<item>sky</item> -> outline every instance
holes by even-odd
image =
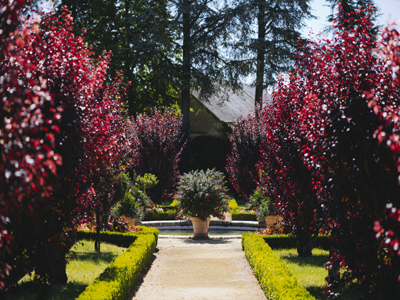
[[[312,12],[318,19],[308,20],[306,21],[306,25],[302,32],[303,37],[307,37],[311,29],[315,34],[320,32],[329,24],[327,21],[327,17],[330,13],[330,8],[324,5],[328,3],[324,0],[313,0],[311,4]],[[375,0],[375,4],[380,10],[381,15],[377,20],[379,24],[384,25],[389,21],[398,21],[400,17],[400,0]]]

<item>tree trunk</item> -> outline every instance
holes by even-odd
[[[314,248],[316,241],[318,237],[318,234],[313,234],[315,235],[309,234],[297,234],[297,249],[298,255],[303,257],[308,256],[312,256],[312,249]]]
[[[262,107],[262,101],[264,86],[264,80],[265,58],[265,53],[264,44],[266,33],[265,7],[265,1],[260,1],[258,5],[258,17],[257,15],[258,23],[258,38],[257,61],[256,85],[255,104],[259,103]]]
[[[100,214],[100,210],[99,205],[97,205],[96,210],[96,236],[95,247],[95,251],[100,252],[100,233],[101,225]]]
[[[53,262],[51,268],[50,274],[48,274],[48,280],[50,284],[68,283],[67,282],[68,278],[66,272],[66,264],[65,254],[64,257],[60,257],[58,260]]]
[[[183,69],[181,81],[182,85],[181,103],[181,107],[183,118],[183,124],[184,138],[190,141],[190,97],[191,75],[191,41],[190,30],[191,32],[190,23],[190,1],[184,1],[183,18]],[[182,157],[181,161],[182,171],[187,172],[189,168],[190,146],[191,145],[187,145],[182,153]]]

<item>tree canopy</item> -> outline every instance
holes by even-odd
[[[175,42],[176,37],[175,30],[171,23],[171,16],[167,6],[168,0],[155,1],[135,0],[118,1],[98,0],[91,1],[61,0],[57,6],[58,10],[65,5],[69,8],[75,23],[74,30],[76,34],[80,34],[84,29],[86,42],[92,45],[96,56],[100,55],[104,49],[111,50],[113,54],[109,73],[111,79],[118,70],[124,70],[124,82],[131,81],[131,86],[128,93],[129,110],[131,114],[144,111],[151,107],[172,104],[178,101],[178,91],[176,62],[180,60],[180,51]]]
[[[233,57],[249,65],[247,69],[241,69],[246,71],[248,75],[256,73],[256,78],[254,82],[256,89],[255,102],[261,102],[264,89],[271,86],[276,83],[276,78],[279,73],[290,69],[293,65],[294,54],[300,37],[300,30],[304,25],[304,20],[313,17],[310,11],[310,0],[285,0],[277,1],[255,0],[235,0],[237,14],[235,18],[240,29],[231,43],[226,45],[230,50]]]

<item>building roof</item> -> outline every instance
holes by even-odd
[[[248,85],[243,85],[243,90],[236,93],[234,93],[230,90],[227,92],[223,91],[219,94],[214,95],[207,100],[209,101],[200,101],[213,115],[220,120],[230,123],[232,123],[241,117],[246,117],[252,111],[254,111],[255,105],[255,88]],[[271,97],[265,90],[264,94],[263,101],[267,101],[271,99]],[[199,93],[195,91],[191,94],[198,100]],[[225,97],[228,99],[224,101]]]

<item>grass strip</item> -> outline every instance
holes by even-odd
[[[299,283],[305,287],[310,294],[314,296],[315,299],[320,300],[330,300],[323,292],[323,290],[326,285],[325,277],[328,276],[328,272],[324,266],[324,265],[329,259],[329,251],[318,248],[314,248],[312,251],[313,256],[303,257],[298,256],[297,250],[293,248],[291,249],[275,249],[273,250],[276,255],[285,262],[288,268],[297,279]],[[354,293],[350,294],[344,286],[336,289],[334,291],[341,294],[340,299],[345,300],[354,300],[359,299],[361,293]]]
[[[136,238],[135,242],[131,244],[127,250],[116,258],[105,270],[98,278],[97,280],[87,287],[83,293],[76,299],[81,300],[90,300],[94,299],[99,300],[125,300],[134,286],[140,278],[142,270],[145,268],[155,250],[157,243],[158,233],[158,229],[154,228],[141,227],[143,231],[131,233],[125,233],[124,235],[128,237],[135,236]],[[121,235],[120,237],[121,241],[123,238]]]
[[[68,263],[66,269],[68,280],[67,284],[56,284],[50,287],[45,286],[34,282],[34,276],[25,276],[19,285],[11,290],[6,297],[9,300],[20,300],[24,299],[29,300],[41,299],[45,296],[47,299],[60,300],[75,299],[101,274],[114,259],[124,252],[127,248],[121,247],[107,243],[102,243],[101,248],[101,252],[94,251],[94,241],[82,240],[74,244],[67,256]]]

